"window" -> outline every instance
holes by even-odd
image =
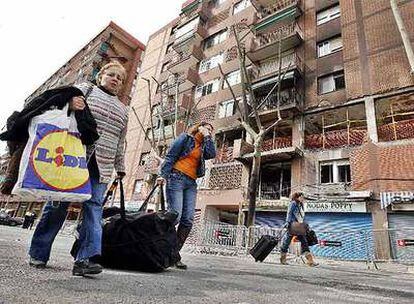
[[[233,116],[235,113],[235,109],[234,100],[229,100],[227,101],[221,102],[219,105],[218,118],[223,118]]]
[[[331,54],[338,51],[342,50],[343,45],[342,43],[342,39],[341,37],[337,37],[322,42],[318,44],[318,58]]]
[[[201,97],[215,92],[218,91],[219,87],[220,79],[218,78],[215,79],[201,86],[197,86],[195,94],[195,98],[199,98]]]
[[[135,180],[134,190],[134,194],[137,194],[141,193],[142,188],[143,184],[143,180]]]
[[[140,157],[139,165],[141,166],[145,165],[148,161],[150,156],[150,153],[148,152],[144,153],[142,153]]]
[[[241,81],[241,77],[240,70],[237,70],[230,73],[225,76],[228,81],[231,87],[232,86],[239,84]],[[227,83],[228,82],[224,81],[223,86],[223,88],[227,88]]]
[[[345,88],[345,82],[344,73],[345,72],[341,71],[326,76],[320,77],[318,80],[318,92],[319,94],[323,94],[331,92]]]
[[[335,183],[347,183],[351,182],[351,174],[350,165],[348,160],[338,160],[336,161],[324,162],[320,164],[320,184]]]
[[[250,6],[251,6],[251,4],[250,0],[242,0],[234,5],[233,14],[234,15],[240,12]]]
[[[193,19],[183,26],[177,29],[175,33],[175,37],[176,39],[181,37],[188,33],[192,32],[197,25],[199,24],[200,20],[200,18],[198,17],[194,19]]]
[[[317,14],[317,25],[319,25],[323,24],[340,16],[340,7],[341,6],[337,5],[336,6],[329,8],[318,13]]]
[[[205,39],[204,44],[204,50],[208,49],[222,42],[227,39],[228,33],[227,29],[225,29],[221,31],[212,35]]]
[[[199,72],[200,74],[216,67],[223,62],[223,57],[224,59],[223,53],[219,53],[219,54],[207,59],[201,61],[199,68]]]

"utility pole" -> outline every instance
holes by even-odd
[[[414,77],[414,54],[412,46],[408,34],[401,16],[400,13],[396,0],[390,0],[390,3],[393,14],[399,31],[402,39],[409,63],[411,68],[411,75],[413,75]]]

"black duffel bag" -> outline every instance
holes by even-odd
[[[102,252],[100,257],[94,257],[94,261],[100,263],[103,267],[108,268],[143,271],[148,272],[160,272],[175,264],[179,258],[177,247],[177,237],[174,222],[178,215],[175,211],[166,211],[163,190],[164,189],[160,189],[161,201],[161,210],[157,212],[147,213],[147,205],[157,186],[153,188],[141,207],[137,213],[129,213],[125,212],[124,194],[122,180],[119,180],[120,192],[120,208],[111,207],[109,212],[103,212],[112,215],[104,219],[103,233],[102,238]],[[74,251],[72,255],[77,254]]]

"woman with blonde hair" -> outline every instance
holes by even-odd
[[[177,138],[173,142],[166,156],[161,168],[160,177],[156,180],[160,184],[166,183],[166,189],[167,201],[169,210],[174,210],[179,214],[176,221],[177,226],[178,250],[181,250],[192,228],[194,216],[197,191],[197,186],[196,179],[205,175],[205,160],[212,159],[217,155],[212,137],[213,127],[210,123],[202,122],[189,128],[188,133],[183,133]],[[187,266],[181,262],[181,256],[175,267],[186,270]]]
[[[119,94],[126,76],[126,72],[123,66],[117,62],[112,62],[103,66],[96,77],[96,85],[85,83],[78,85],[79,94],[70,100],[70,110],[82,112],[87,106],[96,122],[99,138],[94,145],[87,147],[88,166],[92,191],[92,198],[82,204],[83,218],[79,238],[80,245],[72,271],[73,275],[83,276],[102,272],[102,267],[98,264],[90,262],[89,258],[101,254],[102,224],[102,205],[105,192],[115,169],[121,179],[125,174],[124,161],[124,147],[128,116],[128,107],[121,102],[117,96]],[[65,202],[48,202],[44,208],[43,213],[34,233],[29,251],[30,259],[30,265],[37,267],[45,267],[50,255],[51,247],[56,235],[62,226],[65,220],[69,203]]]

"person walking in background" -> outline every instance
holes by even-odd
[[[179,214],[176,221],[177,227],[178,250],[180,251],[184,244],[192,228],[194,216],[197,191],[197,186],[196,179],[205,175],[205,160],[213,159],[216,155],[216,151],[212,136],[214,130],[212,125],[206,122],[202,122],[189,128],[188,133],[183,133],[173,141],[162,165],[160,176],[157,180],[158,184],[162,184],[166,182],[166,192],[168,209],[175,211]],[[180,269],[186,269],[187,267],[181,260],[181,256],[175,266]]]
[[[102,266],[88,260],[89,258],[101,254],[102,224],[102,206],[104,195],[115,168],[120,179],[125,175],[124,160],[124,147],[128,116],[128,108],[118,99],[117,94],[119,93],[126,76],[126,72],[123,66],[117,62],[111,62],[102,67],[96,78],[97,86],[86,83],[77,86],[87,98],[81,96],[73,97],[70,102],[70,110],[81,111],[88,106],[96,122],[98,132],[100,136],[95,144],[87,148],[88,166],[92,191],[91,199],[82,203],[83,220],[79,234],[80,247],[76,257],[72,272],[73,275],[97,274],[102,272]],[[48,202],[44,208],[42,216],[35,230],[29,251],[30,259],[30,265],[37,267],[45,267],[49,259],[52,244],[58,232],[61,228],[65,220],[69,203],[65,202]]]
[[[301,243],[301,252],[305,257],[307,261],[307,265],[311,266],[315,266],[319,265],[314,260],[313,256],[310,251],[306,237],[306,230],[308,229],[307,225],[304,221],[305,216],[304,205],[304,197],[303,193],[299,192],[292,193],[292,198],[288,208],[286,219],[286,225],[288,230],[284,237],[282,242],[281,249],[280,263],[286,266],[287,262],[287,253],[291,242],[293,237],[296,236]]]
[[[37,217],[36,213],[34,212],[32,212],[30,219],[29,226],[29,230],[31,230],[34,224]]]

